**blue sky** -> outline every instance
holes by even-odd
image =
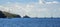
[[[9,2],[13,2],[11,3],[15,2],[24,3],[36,2],[38,2],[38,0],[0,0],[0,3],[3,4]]]
[[[60,0],[0,0],[0,10],[12,13],[21,15],[22,16],[27,15],[31,17],[52,17],[50,16],[55,17],[60,17]]]
[[[12,3],[16,2],[23,3],[30,3],[35,2],[39,2],[39,0],[0,0],[0,4],[4,4],[8,2],[12,2]],[[60,2],[60,0],[44,0],[47,1],[56,1]]]

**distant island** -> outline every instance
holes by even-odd
[[[8,12],[2,11],[0,11],[0,18],[30,18],[30,17],[26,15],[22,17],[20,15],[14,14]]]
[[[17,14],[13,14],[8,12],[2,11],[0,11],[0,18],[40,18],[38,17],[30,17],[27,15],[26,15],[22,17],[21,16]],[[42,18],[60,18],[60,17],[39,17]]]
[[[4,15],[8,17],[6,18],[21,18],[21,16],[16,14],[9,13],[7,12],[3,12]]]

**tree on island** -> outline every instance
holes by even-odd
[[[16,15],[16,18],[21,18],[21,16],[20,15]]]
[[[22,17],[24,18],[30,18],[30,17],[26,15],[24,16]]]

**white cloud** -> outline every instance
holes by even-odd
[[[46,4],[58,4],[60,2],[56,1],[51,1],[53,2],[46,2]]]
[[[56,1],[52,0],[53,1],[47,2],[44,0],[39,0],[39,4],[43,4],[41,5],[46,4],[58,4],[60,2]]]
[[[58,12],[60,12],[59,7],[60,9],[60,2],[56,1],[52,0],[54,1],[48,2],[47,2],[41,0],[40,3],[42,1],[43,4],[43,2],[46,3],[42,5],[41,3],[39,4],[40,8],[41,9],[42,9],[46,8],[47,10],[42,12],[42,10],[39,15],[41,15],[41,17],[43,16],[48,17],[52,17],[50,16],[55,17],[60,17],[60,13]],[[42,13],[43,14],[41,14],[41,13]]]
[[[38,3],[31,3],[31,4],[21,4],[21,3],[9,3],[2,6],[2,5],[0,6],[0,10],[4,10],[4,11],[10,12],[10,13],[18,14],[22,16],[27,15],[31,17],[50,17],[53,16],[53,17],[60,17],[60,14],[58,14],[60,11],[59,8],[60,8],[59,2],[53,1],[53,2],[45,2],[45,1],[41,1],[41,3],[43,3],[43,5]],[[44,2],[44,3],[43,2]],[[48,4],[48,5],[47,5]],[[56,10],[56,11],[55,11]]]
[[[36,17],[36,15],[37,15],[38,18],[38,16],[36,12],[40,12],[40,11],[46,11],[45,9],[39,9],[39,8],[37,8],[35,9],[36,6],[35,6],[35,4],[27,4],[27,5],[24,5],[24,6],[20,4],[10,4],[5,6],[1,6],[0,8],[3,9],[4,11],[7,11],[7,12],[14,13],[14,14],[18,14],[22,16],[27,15],[32,17]],[[36,14],[35,13],[36,13]]]
[[[0,10],[12,13],[21,15],[22,16],[27,15],[27,13],[31,11],[33,9],[34,5],[35,4],[28,4],[26,5],[22,4],[22,5],[18,3],[19,4],[15,3],[8,3],[2,6],[1,4],[0,9]],[[32,14],[31,13],[31,15],[32,15]]]
[[[45,4],[45,1],[43,0],[39,0],[39,4]]]

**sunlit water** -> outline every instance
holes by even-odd
[[[37,18],[19,18],[7,19],[2,19],[1,17],[0,22],[0,27],[60,27],[60,19],[58,18],[52,19],[54,18],[39,18],[41,19]]]

